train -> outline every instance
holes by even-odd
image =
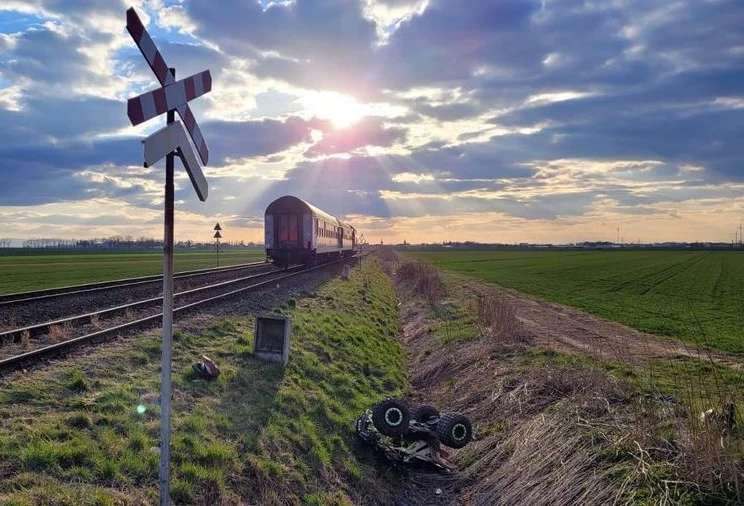
[[[267,261],[279,267],[285,268],[294,264],[315,265],[354,254],[357,239],[355,228],[305,201],[295,196],[287,195],[278,198],[268,205],[265,212],[265,248]]]

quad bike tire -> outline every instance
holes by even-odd
[[[440,414],[436,408],[430,405],[422,404],[423,405],[418,405],[411,409],[411,418],[417,422],[424,423],[434,418],[438,419],[440,416]]]
[[[465,416],[458,413],[446,413],[441,417],[437,426],[437,432],[441,443],[449,447],[457,449],[464,447],[469,443],[473,435],[471,422]]]
[[[388,398],[375,405],[372,410],[372,421],[379,432],[387,436],[396,437],[404,435],[408,429],[411,417],[410,412],[405,404],[400,400]]]

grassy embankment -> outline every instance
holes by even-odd
[[[648,333],[679,338],[691,344],[708,346],[724,351],[744,354],[742,327],[744,320],[744,255],[735,251],[505,251],[453,251],[423,252],[409,251],[405,255],[457,272],[469,275],[551,301],[576,307],[609,320],[618,322]]]
[[[595,359],[584,356],[563,354],[535,346],[533,337],[521,326],[516,309],[495,287],[485,292],[467,277],[437,272],[429,264],[391,264],[401,291],[406,346],[411,352],[411,390],[419,401],[434,401],[443,410],[465,412],[474,424],[477,440],[453,455],[461,473],[458,479],[443,481],[444,494],[452,504],[463,500],[476,505],[504,504],[521,505],[599,505],[609,504],[732,505],[744,502],[744,433],[740,411],[731,424],[723,408],[729,403],[744,407],[744,379],[741,372],[706,360],[669,358],[651,360],[631,366],[628,361]],[[717,416],[702,421],[700,411],[715,407]],[[426,490],[420,490],[419,504],[434,503]]]
[[[307,296],[291,300],[277,310],[293,318],[291,357],[286,369],[256,360],[252,355],[253,318],[224,318],[197,332],[175,332],[171,497],[176,504],[357,504],[389,501],[391,492],[375,482],[377,468],[366,452],[358,451],[353,425],[359,413],[382,397],[401,393],[406,387],[403,350],[396,340],[398,329],[396,298],[392,285],[375,261],[365,261],[362,269],[353,268],[349,281],[333,280]],[[5,379],[0,396],[0,503],[11,505],[68,505],[153,504],[157,502],[159,419],[159,338],[154,334],[121,341],[47,367]],[[222,375],[212,383],[193,378],[191,366],[205,353],[222,367]]]
[[[0,294],[23,292],[65,286],[142,276],[163,274],[163,252],[100,252],[92,254],[71,253],[47,254],[17,254],[0,256]],[[217,252],[176,252],[174,259],[174,268],[176,272],[217,267]],[[263,250],[223,251],[219,256],[219,265],[223,266],[260,261],[266,259]]]

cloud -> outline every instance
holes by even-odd
[[[329,129],[324,132],[322,139],[305,152],[305,156],[312,157],[323,155],[342,153],[349,153],[366,146],[378,146],[387,147],[398,141],[404,141],[406,136],[406,130],[402,128],[385,128],[383,119],[370,117],[362,120],[355,124],[343,128]]]
[[[0,64],[0,75],[14,82],[22,82],[30,84],[47,86],[59,83],[68,83],[75,82],[91,75],[88,68],[89,60],[79,49],[83,43],[83,39],[78,36],[51,29],[41,29],[33,28],[13,37],[13,44],[5,59]]]
[[[216,160],[241,157],[265,156],[281,152],[293,146],[303,142],[309,142],[311,130],[324,126],[326,123],[317,119],[306,120],[296,116],[291,116],[283,120],[266,119],[255,121],[233,122],[223,122],[213,121],[205,124],[205,133],[208,137],[216,155]]]
[[[571,234],[592,230],[590,224],[631,219],[654,231],[651,221],[702,231],[708,205],[710,229],[720,230],[712,219],[734,219],[744,208],[737,195],[742,179],[741,113],[744,102],[744,37],[738,0],[625,0],[607,3],[578,0],[472,0],[298,0],[291,2],[225,1],[190,0],[185,2],[136,1],[135,5],[169,63],[178,68],[179,78],[210,68],[214,91],[192,104],[213,155],[205,172],[210,183],[210,201],[197,203],[187,178],[178,171],[179,215],[198,231],[215,216],[235,227],[260,228],[264,204],[283,194],[299,194],[333,213],[350,216],[385,234],[412,233],[422,224],[445,238],[449,227],[487,231],[487,215],[499,230],[535,223]],[[5,0],[0,11],[14,16],[0,42],[0,202],[28,211],[64,204],[87,217],[85,202],[107,202],[97,220],[110,226],[124,207],[158,215],[162,201],[160,170],[142,171],[139,139],[163,123],[161,119],[133,129],[126,120],[125,99],[155,87],[155,79],[123,27],[126,4],[99,0]],[[64,225],[64,207],[43,210],[50,223]],[[358,121],[344,128],[333,128],[344,112]],[[27,222],[35,231],[50,230],[39,222]],[[353,104],[355,115],[341,104]]]
[[[375,40],[375,26],[363,14],[360,3],[341,0],[325,0],[317,2],[302,1],[287,3],[272,3],[265,9],[257,2],[239,2],[232,0],[223,2],[220,9],[215,9],[212,2],[205,0],[193,0],[186,5],[187,13],[196,27],[196,34],[206,40],[213,41],[229,54],[238,55],[251,60],[253,72],[260,77],[274,77],[294,83],[328,85],[328,76],[333,76],[338,85],[334,89],[345,89],[343,82],[357,82],[357,63],[365,58]],[[339,47],[339,41],[343,41],[343,47]]]

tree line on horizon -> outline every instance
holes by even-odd
[[[19,247],[23,249],[44,249],[48,248],[61,249],[163,249],[163,240],[146,237],[118,236],[119,235],[106,238],[79,239],[43,238],[34,238],[22,240],[19,246],[12,246],[19,241],[8,238],[0,238],[0,248],[10,248]],[[192,248],[196,249],[216,247],[216,241],[194,241],[189,239],[184,241],[176,241],[173,247],[185,249]],[[254,248],[263,247],[263,243],[241,241],[220,241],[220,249],[239,248]]]

